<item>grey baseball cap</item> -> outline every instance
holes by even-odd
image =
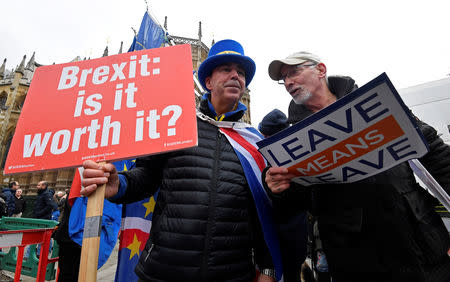
[[[273,80],[277,81],[281,79],[281,69],[283,65],[296,65],[304,63],[309,61],[317,64],[321,62],[321,60],[318,56],[308,52],[302,51],[298,52],[297,52],[290,55],[284,59],[275,60],[270,63],[268,70],[269,75]]]

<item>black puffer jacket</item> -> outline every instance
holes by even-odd
[[[252,249],[255,249],[257,263],[264,268],[273,266],[264,243],[252,196],[238,158],[225,136],[218,132],[218,128],[198,118],[198,147],[149,157],[141,158],[136,161],[136,168],[124,173],[127,179],[127,190],[123,197],[118,200],[122,202],[131,202],[153,194],[160,187],[157,202],[154,213],[151,234],[135,271],[141,279],[152,281],[251,281],[255,274],[255,268],[252,262]],[[205,99],[201,105],[201,112],[211,116]],[[243,112],[239,112],[228,120],[237,120],[242,117]]]
[[[417,184],[412,171],[406,162],[388,170],[358,182],[348,184],[318,185],[305,187],[291,182],[291,187],[279,196],[272,195],[279,206],[285,207],[282,213],[288,214],[299,208],[307,209],[317,216],[320,235],[331,274],[337,281],[434,281],[447,281],[445,277],[450,278],[450,261],[447,255],[447,251],[450,245],[450,238],[441,219],[434,210],[435,201],[432,196]],[[450,192],[450,147],[442,142],[433,128],[418,120],[418,124],[430,147],[430,152],[420,160],[448,192]],[[329,77],[330,89],[339,99],[356,88],[353,79],[346,77]],[[289,121],[293,123],[302,120],[312,113],[302,106],[291,103],[289,110]]]

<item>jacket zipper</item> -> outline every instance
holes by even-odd
[[[221,145],[221,141],[222,135],[218,129],[216,137],[216,148],[214,156],[214,164],[212,177],[211,188],[209,195],[209,199],[208,218],[207,228],[205,238],[203,257],[202,272],[203,279],[207,282],[208,272],[208,260],[210,252],[211,233],[213,222],[214,213],[213,215],[214,209],[217,193],[217,177],[219,161]]]
[[[144,260],[144,262],[146,262],[148,258],[151,253],[152,250],[154,246],[154,245],[152,242],[150,249],[149,249],[147,254]]]

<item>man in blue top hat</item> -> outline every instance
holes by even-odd
[[[83,164],[84,168],[82,185],[86,188],[80,193],[87,195],[93,192],[98,185],[106,183],[105,197],[115,202],[128,203],[148,197],[160,189],[153,216],[152,229],[148,241],[135,270],[141,281],[252,281],[255,276],[255,262],[263,275],[258,276],[259,281],[275,281],[272,260],[264,240],[254,201],[243,168],[237,155],[229,141],[223,136],[216,123],[224,121],[239,122],[247,108],[239,101],[254,75],[256,66],[252,59],[244,55],[243,47],[235,40],[222,40],[213,45],[207,58],[201,65],[198,72],[199,81],[208,92],[200,102],[197,120],[198,136],[198,147],[136,159],[136,168],[119,174],[112,164],[99,165],[91,161],[87,161]]]

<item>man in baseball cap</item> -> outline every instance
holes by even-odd
[[[269,68],[269,76],[274,80],[278,81],[282,79],[281,71],[282,65],[288,65],[292,66],[299,65],[309,62],[312,64],[318,64],[322,61],[319,57],[311,53],[303,51],[299,51],[290,55],[284,59],[275,60],[270,63]]]
[[[290,181],[294,176],[284,167],[271,167],[263,177],[269,194],[276,200],[281,209],[276,212],[283,214],[283,209],[291,213],[291,209],[309,210],[317,219],[320,238],[332,278],[338,281],[423,281],[446,282],[450,281],[450,259],[447,253],[450,242],[449,234],[439,216],[434,210],[433,198],[417,184],[408,162],[403,163],[362,180],[351,183],[327,184],[306,186]],[[350,93],[357,88],[354,80],[349,77],[337,76],[327,76],[327,67],[317,56],[307,52],[297,52],[285,58],[272,61],[268,70],[270,77],[284,86],[293,99],[289,106],[288,123],[296,123],[321,110]],[[450,167],[447,162],[450,158],[450,146],[446,145],[431,126],[417,120],[417,128],[421,130],[429,145],[430,151],[420,160],[443,187],[450,187]],[[352,128],[351,118],[347,117],[347,122],[335,121],[342,127]],[[383,156],[379,157],[382,165]]]

